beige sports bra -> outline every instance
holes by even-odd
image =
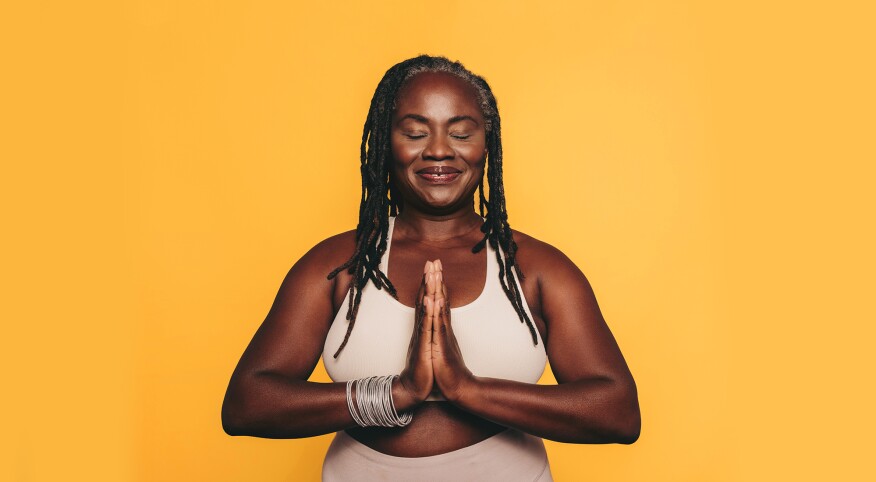
[[[493,249],[487,244],[487,270],[486,283],[480,296],[469,304],[459,307],[451,307],[451,321],[465,364],[475,376],[514,380],[529,383],[536,383],[545,369],[547,358],[543,341],[538,333],[538,344],[534,346],[530,332],[520,320],[501,286],[498,276],[499,267]],[[349,322],[346,318],[349,292],[331,325],[324,346],[323,361],[328,374],[333,381],[338,382],[378,375],[399,374],[405,367],[408,349],[415,322],[415,309],[404,305],[383,290],[379,290],[370,282],[363,290],[355,326],[346,345],[337,358],[332,357],[345,336]],[[387,273],[395,217],[390,217],[387,248],[379,267]],[[442,396],[433,394],[427,400],[443,400]],[[524,308],[532,320],[532,315],[523,297]]]

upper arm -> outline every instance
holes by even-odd
[[[344,233],[321,242],[307,253],[290,269],[281,285],[269,312],[244,352],[232,377],[232,381],[238,377],[268,373],[304,380],[308,378],[318,362],[328,330],[334,314],[333,298],[335,285],[339,278],[328,280],[327,275],[346,260],[352,252],[351,233]]]
[[[632,383],[632,377],[618,345],[602,315],[592,288],[588,280],[578,267],[559,250],[547,244],[531,239],[526,245],[531,246],[526,257],[529,271],[535,274],[538,280],[540,313],[548,328],[546,346],[551,368],[558,382],[561,383],[589,378],[599,378]]]

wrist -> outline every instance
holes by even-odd
[[[392,395],[396,411],[400,412],[410,410],[424,401],[420,399],[409,390],[404,383],[401,377],[396,377],[393,382],[392,389]]]
[[[445,398],[450,402],[462,407],[468,402],[475,400],[479,397],[478,393],[482,385],[482,379],[473,375],[470,375],[461,379],[454,390],[450,393],[444,393]]]

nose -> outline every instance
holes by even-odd
[[[422,153],[423,159],[428,160],[439,161],[453,159],[455,156],[455,152],[449,144],[444,136],[437,135],[431,137],[428,144]]]

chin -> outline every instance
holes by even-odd
[[[424,211],[437,211],[441,212],[446,211],[454,211],[463,207],[466,205],[460,198],[456,197],[451,198],[422,196],[418,203]]]
[[[424,208],[435,210],[449,210],[454,208],[459,205],[458,201],[452,200],[435,200],[431,201],[427,201],[423,203]]]
[[[421,184],[420,179],[412,179],[407,189],[400,189],[403,198],[406,198],[405,204],[412,203],[412,207],[425,212],[433,212],[437,214],[448,214],[460,210],[468,208],[471,204],[477,191],[477,184],[471,185],[467,183],[456,183],[440,186]]]

